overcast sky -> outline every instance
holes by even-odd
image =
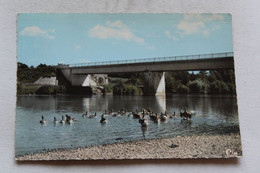
[[[147,58],[201,54],[212,53],[233,52],[231,15],[227,14],[19,14],[18,19],[18,62],[36,66],[42,63],[50,65],[57,65],[57,63],[63,63],[67,64],[78,63],[102,61]]]

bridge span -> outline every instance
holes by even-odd
[[[131,60],[111,61],[97,62],[74,64],[66,65],[62,64],[58,64],[57,68],[72,85],[77,86],[81,85],[88,80],[90,74],[103,74],[120,73],[143,72],[146,80],[145,83],[145,90],[144,94],[149,95],[165,95],[165,72],[170,71],[187,71],[206,70],[229,69],[234,69],[234,63],[233,52],[227,52],[225,53],[206,54],[196,55],[181,56],[165,57],[157,58],[135,59]]]

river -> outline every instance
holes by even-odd
[[[166,97],[160,96],[104,96],[94,95],[92,96],[17,96],[16,127],[16,155],[35,153],[52,149],[65,148],[71,148],[107,144],[125,141],[180,136],[196,134],[220,134],[239,133],[239,127],[237,101],[234,96],[229,96],[219,95],[215,96],[203,95],[171,95]],[[147,128],[142,128],[137,119],[134,119],[130,116],[120,116],[114,117],[106,115],[107,123],[102,125],[99,121],[102,113],[106,110],[112,110],[117,111],[123,108],[132,111],[143,108],[150,108],[158,113],[166,110],[172,115],[175,111],[178,116],[180,109],[186,109],[196,114],[189,120],[183,120],[179,117],[173,118],[168,118],[167,121],[156,124],[149,120],[149,124]],[[73,124],[54,124],[53,120],[55,116],[59,121],[65,113],[77,119]],[[81,115],[87,111],[91,114],[97,113],[97,118],[90,119]],[[42,114],[49,123],[43,125],[39,124]]]

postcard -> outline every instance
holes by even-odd
[[[216,14],[126,13],[24,13],[17,16],[17,96],[16,119],[15,159],[19,161],[34,160],[85,160],[130,159],[222,158],[236,158],[242,156],[242,151],[236,92],[232,30],[232,16],[228,14]]]

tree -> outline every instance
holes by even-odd
[[[207,91],[207,84],[203,81],[200,79],[196,79],[198,80],[190,81],[187,86],[189,87],[189,92],[194,93],[206,93]]]
[[[18,70],[26,70],[30,68],[25,64],[18,62]]]
[[[188,93],[189,92],[189,88],[186,86],[182,84],[180,84],[177,88],[177,92],[180,93]]]
[[[169,73],[167,73],[166,78],[166,91],[167,93],[171,93],[176,91],[175,82],[175,78]]]
[[[218,81],[215,81],[211,83],[210,82],[209,89],[209,93],[214,94],[229,93],[229,90],[227,84],[222,81],[216,80]]]

